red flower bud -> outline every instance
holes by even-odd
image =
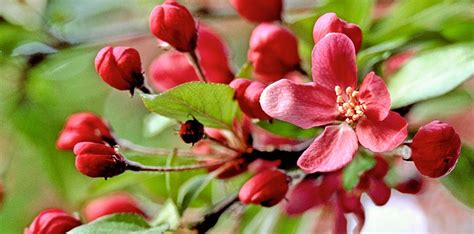
[[[336,13],[327,13],[319,17],[314,26],[313,31],[313,38],[316,45],[323,37],[329,33],[342,33],[349,37],[353,43],[356,51],[360,50],[362,43],[362,32],[358,25],[347,22],[337,17]]]
[[[85,217],[89,222],[103,216],[116,213],[130,213],[140,215],[146,217],[146,215],[140,208],[136,200],[129,195],[125,193],[118,193],[95,199],[87,204],[83,211]]]
[[[231,0],[230,3],[236,10],[240,16],[246,19],[251,22],[260,23],[265,22],[280,21],[283,8],[283,0]]]
[[[266,207],[270,207],[279,203],[285,196],[288,189],[288,176],[284,172],[277,170],[267,170],[256,175],[244,184],[239,193],[239,200],[244,204],[254,203],[252,204],[259,204]]]
[[[189,120],[182,124],[179,131],[179,135],[184,142],[189,144],[190,143],[194,144],[195,143],[201,140],[204,136],[204,127],[200,122],[195,119],[191,120]]]
[[[144,83],[144,78],[142,74],[141,61],[138,51],[133,48],[125,47],[114,47],[108,46],[101,49],[98,53],[95,59],[95,64],[96,70],[103,80],[112,87],[121,90],[129,90],[133,94],[134,89],[142,87]]]
[[[177,50],[181,52],[188,52],[193,51],[196,47],[197,31],[195,22],[190,12],[183,6],[172,0],[167,0],[164,4],[156,6],[152,11],[149,19],[151,32],[159,39],[166,42],[172,46]]]
[[[265,83],[270,83],[281,78],[286,74],[299,68],[300,66],[300,58],[298,52],[298,45],[297,38],[287,29],[282,26],[274,24],[264,23],[255,28],[251,34],[250,43],[250,48],[248,52],[248,59],[252,64],[258,79]]]
[[[411,145],[412,153],[412,159],[416,167],[423,175],[434,178],[442,176],[447,174],[454,169],[460,154],[461,146],[461,141],[459,136],[449,124],[438,121],[434,121],[420,128],[414,137]]]
[[[199,33],[197,44],[197,53],[200,59],[200,63],[208,81],[218,83],[229,83],[233,78],[233,74],[229,64],[228,51],[226,46],[218,35],[206,26],[200,25],[198,33]],[[162,54],[152,62],[149,68],[149,72],[151,77],[150,82],[157,90],[162,91],[169,89],[181,84],[192,81],[198,81],[199,79],[193,66],[186,55],[175,51],[171,51]]]
[[[34,220],[30,226],[24,230],[24,234],[63,234],[82,224],[81,221],[62,210],[58,209],[48,209],[41,212]]]
[[[83,174],[90,177],[104,177],[106,178],[115,176],[120,174],[124,172],[127,166],[125,159],[119,154],[111,147],[101,144],[89,142],[83,142],[78,144],[74,148],[74,152],[77,153],[75,163],[77,169]]]
[[[262,109],[260,102],[260,97],[262,93],[266,86],[260,82],[256,81],[252,81],[247,79],[236,79],[229,84],[235,91],[235,97],[237,100],[242,111],[248,116],[252,118],[265,119],[271,119],[271,117],[266,114]]]
[[[112,145],[116,144],[115,140],[114,140],[107,124],[104,120],[97,116],[91,113],[85,112],[81,112],[72,115],[68,118],[64,127],[56,143],[58,149],[65,150],[72,150],[77,143],[82,142],[94,142],[99,143],[106,142]]]

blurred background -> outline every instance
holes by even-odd
[[[83,204],[89,199],[118,190],[130,190],[153,214],[169,198],[176,198],[180,184],[204,171],[175,174],[137,174],[129,173],[107,180],[87,178],[74,169],[74,155],[70,152],[61,152],[56,149],[55,142],[67,116],[77,111],[90,111],[105,116],[119,136],[144,145],[162,147],[187,147],[175,135],[177,127],[172,124],[164,126],[162,122],[144,108],[138,97],[132,98],[125,92],[119,92],[108,87],[95,72],[93,60],[98,50],[105,45],[122,45],[136,48],[140,53],[146,74],[148,66],[162,51],[148,29],[148,16],[154,6],[163,1],[141,0],[0,0],[0,189],[4,194],[0,207],[0,233],[20,233],[42,209],[53,207],[62,208],[71,212],[80,211]],[[300,39],[300,51],[306,70],[309,70],[313,25],[318,16],[329,11],[335,11],[342,19],[359,24],[364,32],[364,50],[357,56],[361,74],[373,69],[382,73],[385,61],[395,54],[406,51],[415,54],[451,44],[466,43],[474,41],[473,1],[411,0],[390,1],[360,0],[286,0],[284,22]],[[364,231],[447,232],[473,232],[474,178],[474,84],[472,76],[456,89],[433,99],[415,104],[407,115],[413,128],[435,119],[441,119],[452,124],[462,136],[464,147],[458,166],[450,175],[440,180],[426,180],[424,191],[418,196],[394,194],[386,207],[375,207],[367,201],[367,223]],[[235,72],[245,63],[249,36],[255,25],[242,20],[231,7],[227,0],[181,0],[200,21],[208,25],[221,35],[229,47],[232,64]],[[316,210],[297,218],[288,218],[273,209],[251,207],[239,224],[225,215],[214,232],[230,230],[227,224],[244,233],[286,233],[290,230],[305,232],[321,212]],[[207,207],[246,178],[224,183],[220,181],[213,182],[192,204],[196,207]],[[129,155],[136,160],[158,165],[171,164],[163,159],[141,155]],[[165,186],[170,180],[173,186]],[[441,58],[456,61],[456,58]]]

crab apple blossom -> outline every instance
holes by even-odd
[[[342,33],[349,37],[353,43],[355,48],[356,52],[361,48],[362,40],[362,32],[358,25],[347,22],[337,17],[336,13],[327,13],[319,17],[314,26],[313,31],[313,40],[316,45],[323,37],[329,33]]]
[[[252,31],[250,39],[250,47],[247,55],[248,59],[253,65],[255,74],[257,79],[266,84],[267,84],[280,79],[288,73],[300,69],[300,57],[298,53],[298,43],[297,39],[293,33],[281,25],[268,23],[262,23]]]
[[[459,136],[456,132],[453,127],[446,123],[438,121],[433,121],[420,128],[413,138],[411,145],[412,153],[411,159],[412,159],[416,167],[420,173],[426,176],[434,178],[444,176],[453,170],[458,160],[461,149],[461,141]]]
[[[210,28],[203,25],[200,25],[198,33],[197,48],[197,55],[198,53],[200,63],[209,82],[222,83],[227,83],[231,82],[234,76],[231,68],[229,64],[228,49],[227,47],[217,33],[213,32]],[[150,82],[156,90],[163,91],[172,88],[180,84],[192,81],[198,81],[199,79],[193,66],[186,55],[175,51],[170,51],[162,54],[152,62],[149,68],[149,72],[151,77]]]
[[[166,42],[172,46],[177,50],[181,52],[191,52],[196,48],[197,34],[196,24],[192,15],[185,7],[173,0],[168,0],[164,3],[156,6],[151,12],[149,20],[151,32],[159,39]]]
[[[283,0],[230,0],[231,5],[235,8],[239,15],[245,19],[251,22],[259,23],[277,21],[281,21],[281,16],[283,9]]]
[[[240,201],[244,204],[258,204],[266,207],[270,207],[275,205],[279,203],[285,196],[288,190],[288,176],[283,172],[279,170],[267,170],[258,174],[253,177],[242,186],[239,193],[239,197]]]
[[[63,234],[82,224],[81,221],[62,210],[58,209],[47,209],[38,214],[29,227],[24,230],[24,234]]]
[[[200,122],[195,119],[191,120],[189,120],[184,123],[181,124],[179,131],[179,135],[184,142],[189,144],[190,143],[194,144],[195,143],[201,140],[204,136],[204,127]]]
[[[68,118],[63,129],[60,134],[58,139],[56,143],[57,148],[63,150],[72,150],[77,143],[82,142],[94,142],[99,143],[106,142],[111,145],[115,145],[116,143],[112,135],[108,125],[103,119],[96,115],[92,113],[86,112],[80,112],[72,115]]]
[[[271,119],[271,117],[266,114],[262,109],[259,102],[261,94],[266,86],[262,83],[258,81],[254,81],[246,79],[235,79],[229,84],[235,91],[235,97],[238,102],[240,107],[245,114],[251,118],[266,119]]]
[[[107,178],[115,176],[120,174],[124,172],[127,167],[126,159],[121,155],[115,152],[114,148],[103,144],[90,142],[80,142],[74,147],[74,151],[76,155],[75,165],[77,170],[83,174],[90,177],[102,177]]]
[[[98,53],[95,59],[95,66],[96,70],[103,80],[105,82],[112,87],[119,90],[129,90],[132,95],[135,88],[144,89],[144,78],[142,74],[141,61],[138,51],[133,48],[127,47],[114,47],[108,46],[101,49]]]
[[[404,141],[407,135],[407,121],[397,113],[390,111],[390,97],[383,80],[371,72],[364,79],[358,90],[356,90],[357,78],[357,70],[355,60],[355,51],[353,43],[346,35],[338,33],[329,33],[313,48],[313,67],[312,71],[313,82],[303,84],[284,79],[276,82],[267,87],[263,92],[260,100],[263,110],[269,115],[274,118],[289,122],[303,128],[308,128],[327,125],[324,130],[304,152],[298,160],[298,166],[308,173],[333,171],[341,168],[351,161],[358,147],[358,142],[363,146],[374,152],[383,152],[393,150]]]
[[[98,198],[87,203],[83,211],[85,217],[88,221],[92,221],[100,217],[116,213],[130,213],[140,215],[146,217],[146,215],[139,206],[139,205],[135,199],[126,193],[117,193]]]

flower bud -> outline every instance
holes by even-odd
[[[248,52],[248,59],[252,64],[257,78],[264,83],[268,84],[281,78],[288,73],[300,68],[300,58],[298,52],[298,45],[297,38],[287,29],[282,26],[274,24],[264,23],[254,29],[251,35],[250,42],[250,48]]]
[[[231,0],[230,3],[236,10],[240,16],[251,22],[260,23],[265,22],[280,21],[283,8],[283,0]]]
[[[266,207],[270,207],[275,205],[279,203],[285,196],[288,189],[288,176],[284,172],[277,170],[267,170],[256,175],[244,184],[239,193],[239,197],[240,201],[244,204],[259,204]]]
[[[201,140],[204,136],[204,127],[200,122],[195,119],[191,120],[189,120],[182,124],[179,131],[179,135],[184,142],[189,144],[190,143],[194,144],[195,143]]]
[[[424,182],[422,177],[418,175],[412,178],[409,178],[409,179],[397,184],[395,187],[396,190],[402,193],[411,194],[417,194],[422,190]]]
[[[444,176],[454,169],[460,154],[461,146],[461,141],[459,136],[449,124],[438,121],[434,121],[420,128],[414,137],[411,145],[412,153],[412,159],[416,167],[423,175],[434,178]]]
[[[72,150],[77,143],[82,142],[94,142],[99,143],[106,142],[111,145],[115,145],[116,143],[111,133],[107,124],[104,120],[97,116],[92,113],[85,112],[81,112],[72,115],[68,118],[64,127],[56,143],[58,149],[65,150]]]
[[[48,209],[41,212],[34,220],[30,226],[24,230],[24,234],[63,234],[82,224],[81,221],[62,210],[58,209]]]
[[[76,157],[75,164],[78,171],[87,176],[92,177],[102,177],[106,178],[115,176],[120,174],[124,172],[127,166],[126,162],[124,157],[119,154],[111,147],[101,144],[89,142],[78,143],[74,148],[74,152],[77,152]]]
[[[237,100],[241,109],[245,114],[251,118],[255,118],[267,120],[272,118],[266,114],[262,109],[260,102],[260,97],[262,93],[266,86],[260,82],[256,81],[252,81],[247,79],[236,79],[229,84],[235,91],[235,97]]]
[[[138,204],[134,198],[129,195],[125,193],[118,193],[110,195],[104,197],[98,198],[88,203],[83,210],[85,218],[89,221],[92,221],[100,217],[112,214],[119,213],[130,213],[140,215],[146,217],[145,213],[141,210]]]
[[[103,80],[112,87],[121,90],[129,90],[133,94],[135,88],[139,88],[143,86],[144,82],[144,78],[142,74],[141,61],[138,51],[133,48],[125,47],[114,47],[108,46],[101,49],[98,53],[95,59],[95,64],[96,70]]]
[[[336,13],[327,13],[319,17],[314,26],[313,31],[313,40],[316,45],[323,37],[329,33],[342,33],[349,37],[353,43],[356,51],[360,50],[362,43],[362,32],[358,25],[347,22],[337,17]]]
[[[173,0],[167,0],[164,4],[158,5],[152,10],[149,21],[150,23],[150,30],[159,39],[166,42],[172,46],[177,50],[181,52],[188,52],[192,51],[196,48],[197,32],[196,25],[192,15],[186,8]]]
[[[229,64],[228,54],[228,50],[226,46],[219,36],[209,28],[203,25],[200,25],[198,33],[199,34],[197,44],[197,53],[205,75],[209,82],[222,83],[229,83],[233,78],[233,74]],[[149,68],[150,78],[151,76],[150,82],[157,90],[162,91],[169,89],[181,84],[192,81],[198,81],[199,79],[193,66],[186,55],[175,51],[170,51],[162,54],[152,62]]]

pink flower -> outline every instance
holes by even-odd
[[[458,160],[461,149],[461,141],[459,136],[455,131],[453,127],[446,123],[438,121],[434,121],[420,128],[414,137],[411,145],[412,153],[412,159],[416,167],[420,172],[422,174],[433,178],[440,177],[447,174],[453,170]]]
[[[337,17],[336,13],[327,13],[319,17],[314,26],[313,31],[313,40],[316,45],[323,37],[329,33],[342,33],[349,37],[354,44],[356,52],[360,49],[362,42],[362,32],[360,28],[355,24],[349,23]]]
[[[383,152],[392,150],[402,143],[407,135],[407,121],[397,113],[390,111],[391,100],[387,89],[382,79],[377,76],[372,72],[367,75],[360,86],[358,92],[355,88],[357,84],[357,69],[355,61],[355,49],[353,43],[346,35],[338,33],[331,33],[320,40],[313,50],[313,62],[312,73],[314,82],[303,84],[293,82],[289,80],[280,80],[267,87],[263,92],[260,100],[263,110],[269,115],[274,118],[289,122],[303,128],[309,128],[327,125],[325,129],[303,153],[298,161],[298,166],[308,173],[333,171],[343,167],[351,161],[358,148],[358,142],[363,146],[374,152]]]
[[[230,2],[235,9],[236,9],[240,16],[248,20],[249,21],[258,23],[276,21],[280,20],[283,8],[283,0],[230,0]]]

